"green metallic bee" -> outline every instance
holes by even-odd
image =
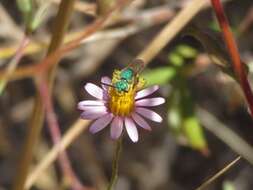
[[[134,86],[138,84],[139,82],[139,74],[144,68],[144,62],[140,59],[135,59],[134,61],[130,63],[127,67],[119,71],[116,71],[117,81],[112,84],[107,86],[110,86],[114,88],[119,92],[128,92],[130,86]]]
[[[120,92],[127,92],[131,84],[136,85],[138,84],[139,80],[139,73],[143,70],[144,66],[144,62],[140,59],[136,59],[131,63],[127,66],[127,67],[120,71],[120,77],[119,81],[117,81],[114,85],[116,89]]]

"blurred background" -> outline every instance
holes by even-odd
[[[134,143],[124,134],[122,151],[119,166],[119,175],[115,190],[188,190],[195,189],[241,154],[231,141],[243,151],[245,146],[228,134],[223,128],[230,130],[249,144],[253,144],[253,123],[239,85],[230,75],[230,61],[213,12],[209,5],[204,8],[176,36],[148,65],[142,74],[147,81],[147,86],[159,84],[161,88],[157,94],[166,98],[166,104],[154,110],[164,117],[161,124],[149,122],[153,130],[149,132],[139,129],[140,139],[138,143]],[[101,76],[111,76],[114,69],[122,69],[137,55],[144,50],[161,29],[193,0],[136,0],[128,5],[103,29],[81,42],[80,46],[72,50],[61,60],[55,76],[55,81],[52,91],[53,104],[62,134],[65,134],[79,117],[80,113],[77,109],[77,103],[82,100],[92,98],[84,91],[83,84],[90,82],[100,85]],[[6,190],[11,189],[18,169],[18,164],[22,154],[22,148],[27,137],[37,91],[35,82],[32,77],[21,77],[11,78],[0,96],[0,190]],[[66,150],[74,171],[84,186],[91,187],[95,189],[104,189],[110,178],[112,171],[111,167],[116,143],[109,138],[109,127],[95,135],[90,134],[87,130],[82,131]],[[6,70],[22,40],[29,21],[20,7],[15,0],[0,0],[0,75]],[[32,10],[34,18],[37,10],[43,12],[39,16],[40,22],[29,34],[29,42],[16,69],[35,64],[46,56],[47,49],[54,26],[54,20],[59,8],[60,0],[41,1],[36,0]],[[242,59],[247,65],[249,72],[249,80],[253,85],[253,4],[252,0],[231,0],[223,2],[225,10],[238,44]],[[242,158],[224,174],[207,186],[206,190],[251,190],[253,185],[253,166],[246,159]],[[70,20],[69,28],[65,36],[68,41],[74,38],[99,16],[104,14],[98,7],[99,1],[92,1],[76,0],[76,5]],[[31,188],[41,190],[68,189],[63,183],[63,174],[57,161],[44,170]],[[50,133],[44,120],[42,131],[33,151],[33,158],[29,168],[30,173],[53,146]],[[209,58],[212,53],[218,59],[229,63],[224,67]],[[227,136],[230,140],[224,142]],[[249,153],[253,154],[252,147]]]

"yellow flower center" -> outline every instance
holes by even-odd
[[[133,110],[134,108],[134,101],[135,93],[136,93],[135,89],[129,89],[128,92],[118,92],[117,89],[110,87],[109,92],[110,99],[109,100],[109,108],[111,112],[115,115],[120,116],[129,116]]]
[[[117,88],[113,87],[109,87],[109,93],[108,91],[109,96],[108,107],[111,113],[112,113],[116,116],[129,116],[132,112],[134,110],[135,100],[136,91],[140,89],[144,86],[145,82],[145,80],[137,75],[137,76],[134,77],[138,77],[138,80],[137,84],[134,82],[129,82],[127,91],[119,91]],[[120,80],[120,71],[116,70],[115,70],[113,74],[112,83],[113,85]]]
[[[110,87],[109,90],[109,96],[108,107],[111,113],[112,113],[117,116],[128,116],[133,111],[134,107],[134,99],[136,91],[133,87],[134,86],[130,84],[127,91],[120,91],[116,88],[114,87]],[[113,74],[112,83],[113,85],[120,80],[120,71],[116,70]]]

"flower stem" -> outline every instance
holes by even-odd
[[[118,175],[119,162],[121,150],[122,148],[122,136],[119,140],[118,138],[117,145],[114,158],[112,166],[112,174],[109,185],[108,186],[107,190],[112,190],[115,183],[117,179]]]
[[[220,27],[222,30],[223,36],[226,44],[233,64],[233,68],[235,73],[239,80],[245,96],[248,103],[251,114],[252,118],[253,116],[253,96],[247,77],[246,71],[241,61],[240,56],[235,40],[231,31],[230,28],[228,21],[224,12],[224,10],[220,0],[211,0],[213,8],[216,14]]]

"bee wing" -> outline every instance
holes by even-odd
[[[133,70],[135,75],[139,74],[144,68],[145,65],[143,60],[139,59],[135,59],[124,69],[131,68]]]

